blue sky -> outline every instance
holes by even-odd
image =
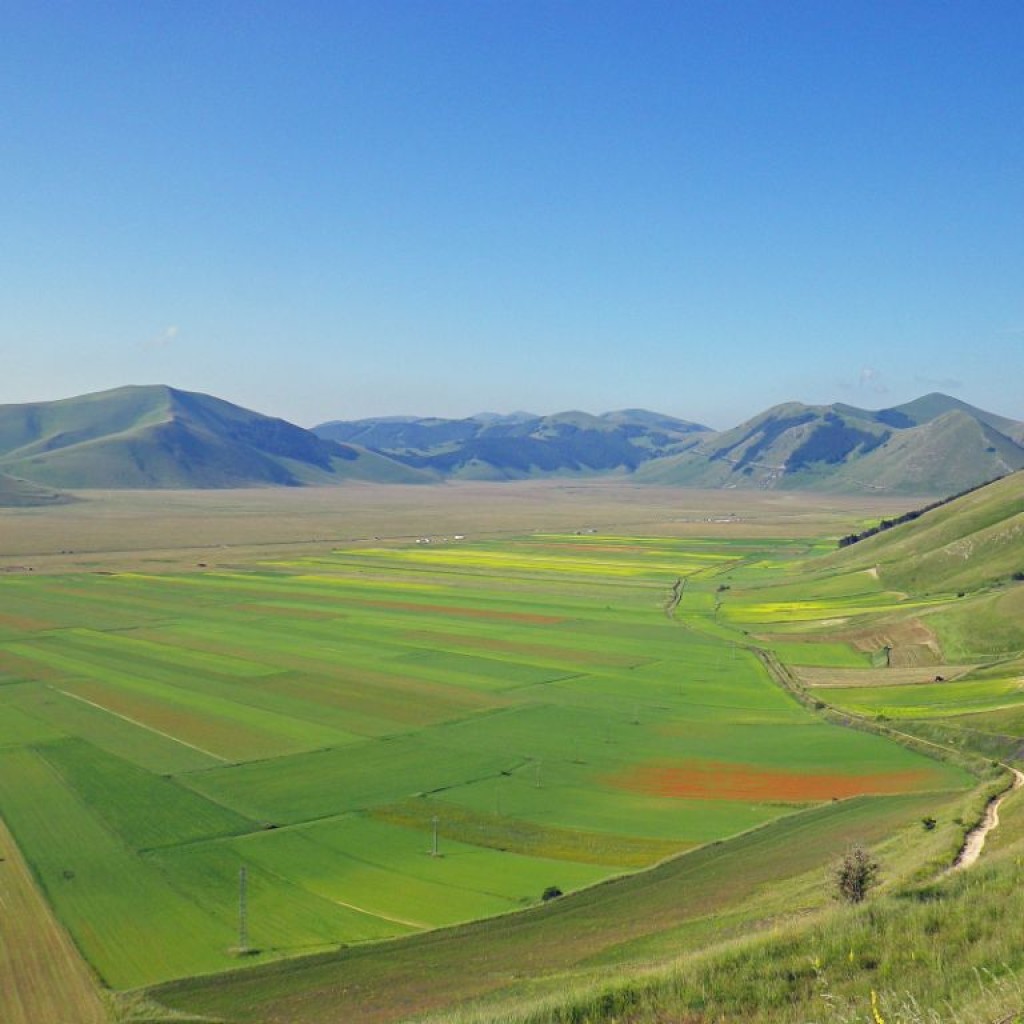
[[[1017,2],[543,0],[263,2],[62,2],[11,0],[0,13],[0,403],[52,399],[133,383],[163,383],[208,393],[300,423],[398,413],[457,416],[483,411],[650,408],[725,428],[780,401],[845,402],[879,409],[937,389],[1002,414],[1024,419],[1024,6]]]

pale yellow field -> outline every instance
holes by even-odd
[[[6,826],[0,821],[0,910],[0,1020],[5,1024],[104,1024],[108,1017],[95,980],[65,931],[59,926],[39,891]]]

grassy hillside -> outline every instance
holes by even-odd
[[[68,496],[49,488],[0,472],[0,507],[12,508],[41,506],[65,503],[73,499]]]
[[[953,410],[923,424],[893,433],[880,445],[832,475],[822,488],[829,490],[848,490],[860,488],[894,494],[955,493],[974,483],[999,477],[1024,467],[1024,448],[989,425],[963,411]]]
[[[914,425],[920,425],[937,419],[954,411],[958,411],[975,419],[1019,443],[1024,443],[1024,424],[1006,417],[991,413],[947,395],[939,393],[931,393],[917,399],[879,414],[887,418],[904,418]]]
[[[685,452],[652,460],[639,468],[635,478],[642,482],[707,487],[806,489],[838,493],[939,494],[953,493],[1024,467],[1024,426],[942,395],[930,395],[904,406],[874,412],[845,405],[813,406],[791,403],[777,406],[732,429],[706,438]]]
[[[861,541],[831,557],[829,563],[838,566],[858,566],[875,569],[883,581],[895,587],[919,593],[968,590],[1008,581],[1015,571],[1024,571],[1024,473],[1017,472],[924,514],[918,519]]]
[[[53,488],[188,488],[297,485],[355,479],[414,482],[424,476],[385,457],[353,446],[324,440],[297,426],[243,409],[218,399],[161,386],[131,387],[55,402],[0,407],[0,469]]]

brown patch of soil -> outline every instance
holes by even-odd
[[[894,794],[920,789],[931,778],[928,770],[911,770],[876,774],[800,773],[774,769],[763,769],[727,762],[693,759],[675,763],[641,765],[621,773],[608,780],[617,787],[664,797],[758,802],[779,801],[798,803],[830,800],[866,794]]]
[[[889,661],[891,667],[902,668],[940,664],[942,660],[942,650],[936,634],[917,617],[875,628],[849,632],[836,637],[852,643],[859,650],[870,653],[878,652],[887,646],[890,650]]]
[[[816,688],[874,687],[898,685],[929,684],[936,682],[936,676],[941,674],[943,681],[953,681],[977,666],[967,664],[940,664],[903,668],[878,668],[870,669],[811,667],[795,666],[790,669],[803,684]]]

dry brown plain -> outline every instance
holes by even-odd
[[[48,572],[121,570],[134,567],[178,569],[206,564],[242,564],[280,552],[325,550],[337,545],[459,534],[479,537],[581,529],[663,536],[816,536],[847,531],[858,522],[895,514],[921,503],[913,499],[819,495],[785,492],[706,491],[634,486],[623,481],[558,481],[495,483],[453,483],[431,486],[349,484],[345,487],[206,491],[78,491],[79,501],[67,505],[30,509],[0,509],[0,570]]]

